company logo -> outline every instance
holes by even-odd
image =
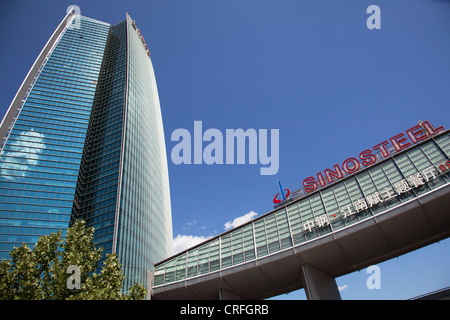
[[[273,203],[276,204],[278,204],[285,200],[285,199],[289,197],[290,193],[290,190],[288,189],[284,189],[282,195],[282,199],[278,199],[278,198],[280,194],[281,193],[277,193],[273,199]],[[283,200],[283,196],[284,194],[284,198]]]
[[[286,200],[291,201],[299,197],[320,189],[349,175],[357,172],[361,169],[372,165],[401,151],[410,147],[419,142],[427,139],[444,130],[443,126],[435,128],[429,121],[419,121],[417,125],[382,142],[370,148],[363,151],[357,156],[346,159],[341,165],[337,164],[333,164],[333,169],[328,168],[318,173],[303,180],[303,187],[294,189],[289,199],[283,193],[279,182],[279,192],[272,201],[276,204],[275,208],[279,207],[287,202]],[[277,199],[281,192],[282,199]]]

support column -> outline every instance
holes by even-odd
[[[146,300],[151,300],[152,293],[153,293],[154,275],[149,269],[147,272],[147,291]]]
[[[227,290],[222,288],[223,289],[219,289],[219,300],[243,300],[243,298],[236,294]]]
[[[330,275],[311,265],[305,264],[301,266],[301,273],[302,279],[304,286],[305,292],[308,300],[340,300],[342,299],[336,282],[333,276]]]

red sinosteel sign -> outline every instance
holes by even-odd
[[[427,121],[420,121],[417,125],[382,142],[372,147],[361,152],[358,157],[351,157],[345,160],[341,165],[335,164],[332,169],[328,168],[318,173],[314,176],[311,176],[303,180],[303,189],[305,193],[309,193],[321,188],[361,169],[371,165],[382,159],[386,158],[393,154],[405,149],[444,130],[443,126],[435,128]],[[291,199],[301,194],[301,189],[291,193]],[[277,194],[272,201],[278,205],[281,203]],[[381,158],[377,160],[377,154],[381,154]]]

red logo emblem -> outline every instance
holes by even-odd
[[[277,204],[282,202],[282,200],[278,199],[277,199],[279,195],[279,193],[277,193],[274,198],[273,201],[273,203]],[[284,189],[285,195],[286,200],[290,194],[290,190],[288,189]]]

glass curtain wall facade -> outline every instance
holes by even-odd
[[[54,35],[54,43],[48,43],[35,64],[37,70],[29,81],[24,81],[26,94],[16,96],[16,102],[20,105],[11,107],[2,124],[4,132],[0,157],[0,259],[7,259],[14,246],[20,246],[25,243],[32,247],[40,235],[46,235],[61,229],[64,235],[69,223],[77,178],[87,129],[109,28],[108,24],[84,17],[67,15],[59,29]]]
[[[450,132],[444,133],[410,149],[387,159],[373,166],[320,190],[293,203],[288,204],[250,222],[187,250],[159,263],[155,267],[155,278],[154,287],[199,276],[225,269],[279,252],[314,240],[384,213],[390,209],[400,206],[418,197],[450,183]]]
[[[108,254],[113,252],[113,239],[117,202],[118,184],[121,162],[121,144],[123,132],[125,102],[127,46],[126,37],[126,25],[124,21],[111,27],[97,88],[97,92],[93,104],[88,133],[86,139],[73,207],[73,220],[82,218],[87,225],[95,228],[94,243],[103,248],[103,260]]]
[[[116,232],[114,240],[115,250],[119,255],[124,273],[127,278],[125,286],[131,285],[131,280],[146,284],[149,270],[153,271],[153,264],[173,254],[173,243],[170,196],[166,153],[163,126],[158,94],[154,72],[147,45],[141,33],[132,19],[127,15],[126,21],[128,40],[128,67],[124,134],[122,148],[122,161],[121,174],[120,201],[116,217]]]
[[[126,20],[112,27],[108,42],[92,113],[73,210],[75,220],[81,218],[95,228],[94,242],[104,248],[104,255],[113,252],[117,253],[125,275],[124,292],[135,282],[148,284],[148,272],[153,270],[153,264],[172,254],[172,227],[169,184],[163,126],[155,77],[147,46],[140,32],[128,14]]]
[[[171,255],[173,248],[169,182],[163,126],[156,81],[148,47],[136,24],[127,14],[125,20],[113,26],[96,20],[80,16],[70,12],[59,26],[38,58],[15,98],[0,127],[1,150],[0,159],[0,258],[7,259],[12,248],[26,242],[31,248],[39,237],[62,229],[63,236],[74,219],[85,219],[87,226],[95,227],[94,244],[104,249],[103,260],[108,253],[117,253],[125,275],[124,293],[135,281],[149,287],[149,275],[155,263]]]

